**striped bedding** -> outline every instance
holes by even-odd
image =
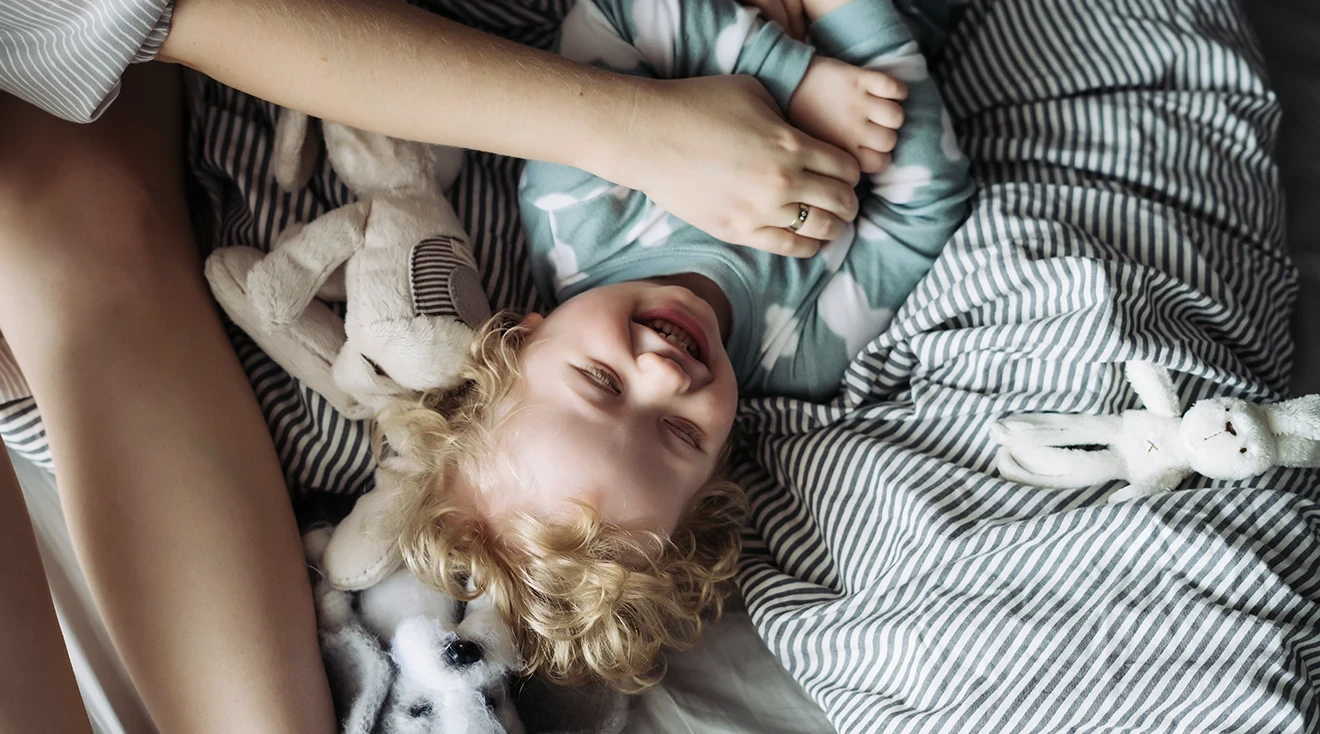
[[[1118,364],[1139,357],[1177,369],[1184,401],[1219,393],[1273,400],[1286,388],[1291,348],[1287,329],[1296,280],[1282,244],[1282,200],[1272,153],[1279,114],[1254,41],[1233,0],[978,0],[968,7],[936,67],[980,187],[972,216],[893,323],[850,367],[841,397],[827,406],[774,398],[746,401],[739,417],[747,447],[736,473],[750,491],[753,510],[740,585],[756,627],[770,648],[843,732],[1320,731],[1315,685],[1320,671],[1320,518],[1314,474],[1280,470],[1244,486],[1192,479],[1184,491],[1117,506],[1100,504],[1104,489],[1048,493],[1008,483],[993,475],[987,422],[1012,411],[1115,411],[1136,405]],[[269,172],[274,108],[197,77],[192,84],[191,162],[212,204],[217,244],[266,247],[281,228],[346,203],[349,192],[322,166],[308,191],[279,193]],[[233,331],[295,492],[358,493],[369,487],[371,466],[365,426],[340,417]],[[497,307],[537,308],[516,213],[517,161],[472,153],[453,199],[471,234],[488,293]],[[443,0],[441,13],[522,41],[546,47],[568,0]],[[0,428],[26,454],[48,459],[34,407],[19,404]]]

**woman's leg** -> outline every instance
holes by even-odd
[[[167,732],[332,732],[335,724],[317,644],[310,590],[290,504],[265,423],[208,296],[191,236],[182,186],[182,118],[178,72],[161,64],[131,69],[120,98],[101,121],[86,127],[64,123],[0,94],[0,326],[29,382],[45,419],[66,514],[81,562],[112,637],[158,728]]]
[[[6,453],[0,447],[0,589],[0,659],[5,661],[0,678],[0,732],[47,732],[90,733],[91,729],[62,638],[36,542],[18,482]]]

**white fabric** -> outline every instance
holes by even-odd
[[[63,517],[53,476],[13,453],[9,452],[22,488],[39,546],[58,615],[81,692],[95,732],[107,734],[138,734],[155,731],[125,672],[93,603],[90,591],[76,561],[71,541]]]

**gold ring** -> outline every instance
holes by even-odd
[[[796,219],[787,227],[790,231],[795,233],[798,232],[807,220],[810,210],[806,205],[799,203],[799,210]]]

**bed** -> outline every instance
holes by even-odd
[[[633,702],[632,732],[1086,731],[1114,725],[1135,730],[1306,731],[1320,729],[1315,699],[1316,585],[1315,476],[1284,471],[1239,490],[1216,485],[1126,508],[1099,507],[1096,493],[1029,494],[989,475],[989,444],[976,431],[985,414],[1024,409],[1114,410],[1130,403],[1116,364],[1132,355],[1167,362],[1186,372],[1185,399],[1218,391],[1269,399],[1287,391],[1320,392],[1320,209],[1320,146],[1304,124],[1320,114],[1320,9],[1308,0],[1261,0],[1248,8],[1284,111],[1278,167],[1291,202],[1286,229],[1300,283],[1291,374],[1286,319],[1276,306],[1294,296],[1293,274],[1278,249],[1284,222],[1272,197],[1274,167],[1259,155],[1273,141],[1272,103],[1233,4],[1226,1],[1061,3],[1042,0],[974,2],[948,48],[977,64],[942,63],[951,107],[982,184],[980,209],[916,303],[850,372],[844,397],[831,407],[751,400],[741,419],[758,436],[743,474],[755,507],[741,587],[747,598],[691,652],[673,655],[667,682]],[[1127,179],[1108,162],[1068,156],[1093,128],[1071,105],[1130,92],[1151,68],[1150,86],[1195,80],[1250,132],[1231,146],[1235,170],[1217,175],[1265,194],[1242,216],[1185,187]],[[0,428],[13,448],[85,699],[100,732],[144,732],[150,727],[96,619],[63,528],[34,407],[10,405]],[[262,127],[274,111],[195,79],[192,99],[205,108],[194,134],[194,163],[213,199],[221,244],[262,244],[292,218],[305,219],[348,195],[327,172],[304,195],[277,199],[261,176]],[[269,415],[293,488],[359,492],[370,474],[365,447],[347,439],[354,427],[334,418],[236,332],[234,339]],[[1208,318],[1178,334],[1145,331],[1139,318],[1194,302],[1195,292],[1176,289],[1192,275],[1159,281],[1154,272],[1195,274],[1197,259],[1178,249],[1135,250],[1077,214],[1123,199],[1159,207],[1160,222],[1214,222],[1214,227],[1173,229],[1170,238],[1232,246],[1244,277],[1223,279],[1254,329]],[[517,223],[510,215],[516,164],[475,155],[475,169],[460,183],[455,202],[474,233],[492,299],[503,306],[534,307],[524,262],[494,255],[493,243],[517,241]],[[566,3],[525,0],[503,15],[507,3],[445,2],[448,11],[524,41],[543,44]],[[1045,344],[1013,329],[992,333],[1012,302],[1022,315],[1064,302],[1089,330]],[[1137,27],[1157,45],[1178,41],[1170,56],[1103,69],[1094,57]],[[1112,278],[1154,278],[1143,302],[1095,310]],[[1076,208],[1031,209],[1031,187],[1085,191]],[[1042,117],[1013,117],[1005,108],[1033,95]],[[1053,144],[1025,151],[1010,139],[1028,130]],[[1170,120],[1187,119],[1187,99],[1165,98]],[[1156,160],[1168,141],[1143,140],[1143,164]],[[1127,317],[1125,340],[1106,340],[1118,314]],[[1106,585],[1084,574],[1090,568],[1134,583]],[[1005,359],[1026,354],[1035,367],[1008,370]],[[1192,628],[1166,623],[1171,613],[1194,615]],[[1148,647],[1152,654],[1118,654],[1119,643]],[[1001,84],[976,76],[1011,69]],[[1252,277],[1271,285],[1269,293],[1252,293]],[[244,136],[218,135],[226,126],[246,129]],[[1050,139],[1045,124],[1074,137]],[[1094,121],[1113,129],[1122,115]],[[1049,293],[1040,304],[1014,300]],[[1207,134],[1208,150],[1226,142]]]

